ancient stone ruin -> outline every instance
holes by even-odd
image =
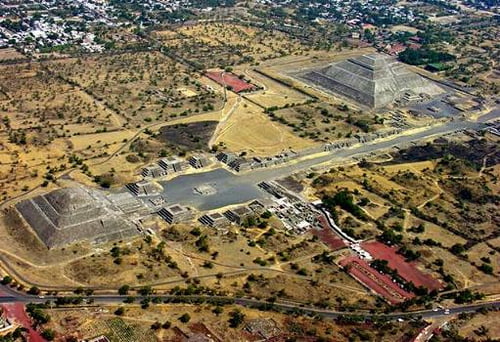
[[[428,98],[445,92],[437,84],[413,72],[393,57],[377,53],[357,57],[334,63],[320,69],[308,71],[298,76],[308,83],[318,86],[332,93],[340,95],[372,108],[378,108],[386,106],[403,97],[406,93],[421,94]]]
[[[128,220],[125,213],[116,206],[101,192],[83,187],[57,189],[55,191],[19,202],[16,206],[17,210],[48,248],[61,247],[79,241],[88,241],[92,243],[102,243],[114,240],[129,238],[138,234],[139,232],[135,224]]]

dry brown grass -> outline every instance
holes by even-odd
[[[23,59],[25,58],[25,56],[18,52],[13,48],[3,48],[1,49],[0,50],[0,61],[14,60]]]
[[[218,108],[222,104],[219,97],[203,89],[199,80],[199,75],[191,74],[172,60],[159,53],[132,53],[100,57],[96,58],[92,57],[81,59],[69,59],[48,65],[54,72],[84,88],[91,95],[132,127],[159,119],[165,121],[180,115],[187,115],[205,112],[209,111],[208,105]]]
[[[490,265],[494,268],[493,269],[494,274],[498,274],[500,270],[500,254],[490,247],[484,242],[477,244],[471,248],[467,250],[467,254],[470,261],[474,263],[479,266],[485,262],[480,258],[487,258],[491,261]]]
[[[461,244],[465,244],[467,241],[463,238],[452,233],[445,229],[430,222],[427,222],[417,218],[410,214],[408,214],[409,218],[407,222],[408,227],[415,227],[420,224],[424,224],[425,230],[423,233],[417,233],[407,232],[409,240],[417,237],[422,240],[431,239],[440,243],[446,247],[450,247],[457,243]]]
[[[290,148],[298,150],[314,145],[313,143],[297,137],[292,134],[287,130],[276,123],[271,121],[266,115],[262,113],[262,109],[255,105],[243,99],[241,103],[222,127],[215,141],[217,143],[223,143],[229,150],[237,152],[246,151],[251,154],[264,155],[269,155],[277,153]]]
[[[500,318],[500,312],[495,311],[484,314],[477,314],[472,318],[461,322],[458,329],[460,336],[467,338],[474,339],[479,337],[474,331],[476,331],[482,326],[486,327],[487,331],[487,336],[490,336],[492,338],[497,338],[500,334],[500,326],[498,322]]]
[[[297,91],[283,85],[254,71],[247,69],[242,70],[252,82],[264,88],[265,89],[245,96],[265,107],[271,107],[276,106],[281,107],[287,105],[303,103],[309,99],[309,97]],[[235,71],[238,73],[239,70]]]
[[[287,55],[298,54],[304,53],[307,48],[303,47],[298,41],[292,39],[281,32],[273,31],[267,31],[252,27],[248,27],[229,23],[205,23],[197,25],[181,27],[175,34],[169,31],[165,31],[157,32],[158,36],[168,46],[174,48],[189,46],[198,47],[187,54],[188,58],[196,59],[196,61],[211,67],[238,64],[251,61],[260,61]],[[243,57],[235,55],[235,51],[240,51]],[[251,60],[245,59],[245,56],[251,56]]]
[[[493,282],[497,279],[493,276],[487,275],[479,270],[468,262],[462,260],[446,250],[437,247],[433,248],[425,247],[422,254],[425,261],[432,262],[437,259],[441,259],[445,262],[443,268],[445,272],[453,276],[459,288],[463,288],[476,285]]]

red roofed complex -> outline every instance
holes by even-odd
[[[368,252],[375,259],[380,259],[387,260],[390,268],[397,270],[399,275],[407,281],[411,281],[416,286],[423,286],[430,290],[436,290],[441,288],[442,284],[436,279],[429,275],[424,273],[418,269],[414,263],[407,262],[403,256],[397,253],[395,249],[377,241],[372,242],[367,242],[362,244],[362,248]]]
[[[369,265],[366,261],[354,256],[350,256],[340,261],[341,266],[347,268],[347,272],[361,283],[387,300],[390,304],[395,304],[403,302],[408,299],[409,299],[415,296],[401,288],[395,283],[392,280],[389,276],[380,273]]]
[[[387,51],[390,55],[397,55],[402,52],[406,50],[406,46],[400,43],[395,43],[397,44],[389,45],[386,47]]]
[[[229,72],[219,71],[206,71],[206,76],[221,85],[225,87],[231,87],[231,90],[237,93],[245,91],[248,91],[256,89],[254,85],[245,81],[234,74]]]

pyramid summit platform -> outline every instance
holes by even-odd
[[[343,96],[369,108],[382,108],[402,98],[409,93],[429,97],[444,93],[443,89],[433,82],[408,69],[404,64],[399,62],[393,57],[378,53],[346,59],[315,70],[310,70],[298,77],[310,84],[317,86],[329,92]]]

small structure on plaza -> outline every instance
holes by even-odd
[[[220,213],[216,212],[212,213],[201,216],[199,219],[199,222],[210,227],[221,227],[225,226],[229,224],[229,219],[228,221],[227,217]]]
[[[186,161],[176,157],[171,156],[169,157],[162,158],[158,161],[158,165],[164,169],[167,173],[179,172],[184,170],[185,169],[187,164]]]
[[[210,165],[210,160],[206,157],[202,155],[193,155],[188,159],[188,163],[194,168],[198,169],[206,167],[209,165]]]
[[[191,209],[187,207],[183,206],[179,204],[175,204],[170,206],[161,208],[158,212],[158,215],[162,217],[166,221],[171,224],[189,221],[189,220],[193,219],[194,215]]]
[[[143,180],[135,183],[130,183],[126,186],[128,190],[132,193],[137,196],[149,196],[158,194],[161,192],[162,188],[160,185],[154,182],[150,181]]]

